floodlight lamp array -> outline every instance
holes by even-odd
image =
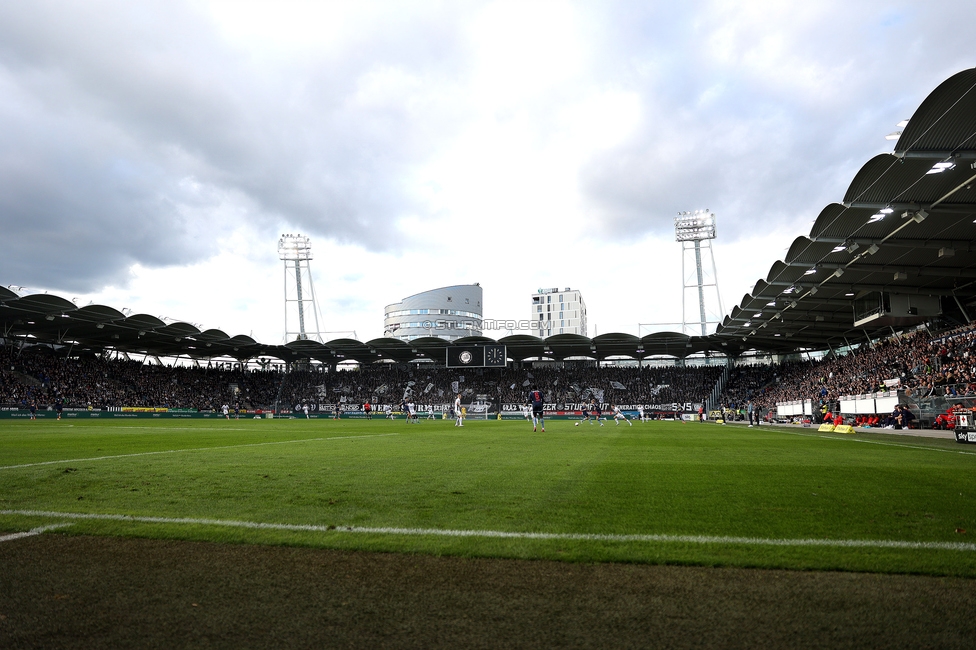
[[[289,261],[305,261],[313,259],[311,248],[311,243],[309,237],[298,234],[282,234],[278,244],[279,259]]]
[[[679,212],[675,219],[676,242],[716,239],[716,216],[706,209],[689,212]]]

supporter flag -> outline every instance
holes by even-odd
[[[619,382],[615,381],[611,381],[611,384],[613,388],[620,390],[625,390],[628,388]]]
[[[452,394],[456,395],[459,391],[459,382],[454,380],[451,384],[451,386]]]
[[[597,401],[602,403],[604,399],[604,390],[592,387],[588,389],[591,394]]]

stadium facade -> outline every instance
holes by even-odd
[[[531,320],[534,324],[533,333],[541,338],[559,334],[573,334],[587,336],[587,320],[586,307],[579,290],[573,290],[568,287],[562,291],[557,288],[540,289],[531,298]]]
[[[410,296],[397,303],[385,306],[384,325],[384,336],[405,341],[426,337],[435,337],[450,341],[466,337],[482,335],[483,306],[483,288],[477,283],[469,285],[456,285],[430,290]]]

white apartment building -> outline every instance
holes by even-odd
[[[587,335],[587,324],[586,307],[579,290],[551,288],[538,290],[531,298],[532,304],[531,320],[534,326],[531,333],[542,338],[560,334],[570,334]]]

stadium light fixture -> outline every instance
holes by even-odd
[[[817,268],[813,267],[811,267],[804,272],[804,275],[811,275],[817,273]]]
[[[879,248],[876,244],[871,244],[868,249],[866,249],[865,253],[868,254],[873,255],[878,252]]]
[[[838,268],[833,272],[833,277],[841,277],[844,273],[845,272],[843,268]]]
[[[923,209],[915,213],[913,219],[916,223],[920,223],[928,217],[928,213]]]
[[[932,168],[927,171],[926,174],[936,174],[941,173],[945,171],[953,169],[955,166],[955,162],[939,162],[934,164]]]
[[[845,248],[848,253],[853,253],[859,249],[860,247],[858,243],[854,242]]]

